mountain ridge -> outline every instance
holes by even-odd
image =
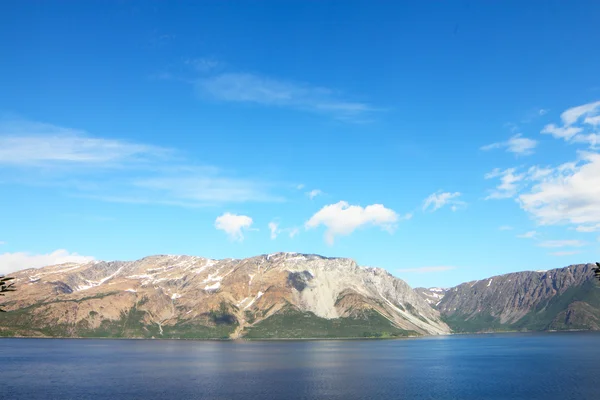
[[[275,320],[283,318],[287,326],[275,328],[277,337],[340,337],[355,335],[360,337],[403,336],[418,334],[444,334],[450,331],[436,310],[431,309],[407,284],[381,268],[361,267],[352,259],[295,253],[274,253],[242,259],[216,260],[192,256],[154,255],[133,261],[94,261],[80,264],[71,263],[37,269],[26,269],[13,274],[20,290],[5,303],[8,313],[2,316],[4,334],[36,332],[40,335],[82,336],[199,337],[273,337],[267,328]]]
[[[216,260],[202,257],[181,255],[154,255],[131,261],[94,261],[25,269],[12,274],[20,289],[4,299],[3,307],[9,312],[0,315],[0,335],[82,337],[253,338],[277,338],[394,337],[472,332],[519,330],[558,330],[581,329],[600,330],[600,288],[593,278],[593,264],[578,264],[552,270],[515,272],[463,283],[451,288],[413,288],[383,268],[360,266],[352,259],[299,253],[279,252],[240,259]]]

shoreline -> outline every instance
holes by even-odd
[[[473,332],[447,333],[449,334],[394,337],[387,337],[383,338],[373,337],[350,337],[312,338],[238,338],[234,339],[228,338],[147,338],[125,337],[121,338],[115,337],[60,337],[38,336],[0,336],[0,340],[7,339],[46,339],[50,340],[54,339],[63,340],[135,340],[158,341],[186,341],[209,342],[274,342],[297,341],[375,341],[401,340],[414,339],[436,338],[452,336],[473,336],[486,335],[521,334],[542,334],[565,333],[581,332],[596,333],[600,334],[600,330],[594,330],[575,329],[571,330],[524,331]]]

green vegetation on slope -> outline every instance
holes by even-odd
[[[256,339],[263,338],[356,338],[360,337],[371,338],[405,337],[418,334],[413,331],[408,331],[395,327],[385,318],[374,310],[366,311],[364,318],[347,318],[327,319],[319,317],[311,312],[301,312],[291,307],[287,307],[284,311],[270,317],[254,326],[247,329],[244,337]]]
[[[502,324],[499,318],[487,313],[479,313],[472,317],[458,313],[441,317],[447,323],[453,331],[458,333],[502,331],[533,331],[556,330],[571,330],[578,329],[587,330],[600,328],[600,286],[590,279],[580,286],[571,287],[562,294],[551,298],[547,301],[539,304],[536,308],[514,323],[510,324]]]
[[[189,321],[178,321],[173,325],[164,325],[160,326],[156,323],[150,323],[143,322],[148,320],[146,311],[134,307],[127,312],[123,312],[118,320],[103,319],[98,326],[92,329],[94,319],[99,318],[99,314],[94,311],[90,311],[88,319],[82,320],[75,324],[58,323],[58,321],[44,323],[43,315],[36,313],[36,308],[46,304],[38,304],[29,307],[5,313],[0,314],[0,335],[5,337],[16,336],[82,337],[91,338],[152,338],[221,339],[228,338],[238,325],[237,320],[223,307],[219,310],[200,316],[197,320]]]

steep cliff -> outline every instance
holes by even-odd
[[[527,271],[496,276],[483,280],[468,282],[442,292],[433,292],[420,288],[415,291],[425,299],[429,299],[433,306],[439,310],[443,318],[455,332],[467,332],[517,330],[562,330],[581,329],[600,330],[600,286],[593,276],[593,264],[581,264],[547,271]],[[432,303],[432,293],[440,295],[436,303]]]

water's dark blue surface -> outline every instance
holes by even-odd
[[[464,336],[382,341],[228,342],[119,340],[0,339],[0,398],[8,399],[319,399],[600,399],[600,334],[584,333],[549,333]]]

